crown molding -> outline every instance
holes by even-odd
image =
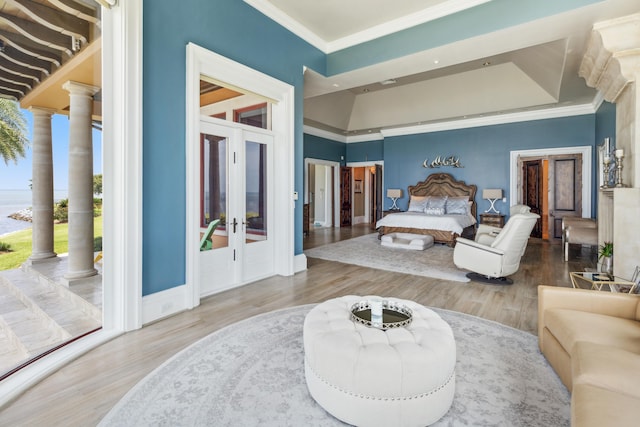
[[[396,19],[341,38],[331,42],[326,42],[327,48],[325,53],[331,53],[373,40],[377,38],[391,34],[431,21],[486,3],[492,0],[450,0],[422,10]]]
[[[580,105],[530,111],[467,119],[456,120],[413,126],[408,126],[389,129],[383,129],[379,132],[350,136],[346,136],[305,125],[303,129],[303,133],[339,142],[346,143],[369,142],[396,136],[402,136],[461,129],[540,120],[594,114],[602,103],[602,96],[599,92],[592,103]]]
[[[329,42],[320,37],[306,27],[283,12],[267,0],[243,0],[249,5],[306,41],[326,54],[328,54],[391,34],[477,6],[486,3],[492,0],[450,0],[405,16]]]
[[[284,13],[270,2],[266,0],[242,0],[266,16],[318,49],[326,54],[328,47],[326,41],[292,18],[288,15]]]
[[[398,128],[388,129],[382,129],[381,132],[384,137],[400,136],[443,131],[513,123],[583,115],[595,113],[594,105],[590,103],[580,105],[522,112],[475,118],[458,120]]]

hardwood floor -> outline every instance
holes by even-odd
[[[413,300],[425,305],[463,312],[499,322],[535,334],[537,317],[537,285],[570,286],[569,272],[595,266],[595,252],[588,249],[573,248],[569,262],[563,262],[560,245],[532,239],[523,258],[519,272],[512,277],[515,283],[510,286],[492,286],[473,282],[461,283],[395,273],[309,258],[308,269],[291,277],[274,277],[206,298],[199,307],[126,334],[111,341],[80,357],[30,389],[0,412],[0,426],[27,425],[31,426],[50,425],[81,426],[95,425],[128,390],[151,371],[173,355],[197,340],[229,324],[254,315],[285,307],[313,303],[348,294],[390,296]],[[370,229],[363,225],[345,229],[312,229],[304,244],[305,249],[369,233]]]

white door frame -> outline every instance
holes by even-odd
[[[352,168],[357,167],[365,167],[365,177],[363,185],[364,199],[364,222],[371,222],[370,198],[371,172],[367,169],[371,167],[371,166],[380,165],[382,166],[383,174],[383,189],[384,187],[384,161],[379,161],[355,162],[349,162],[345,165]],[[352,173],[352,181],[351,185],[352,191],[351,200],[354,201],[354,186],[353,182],[354,178]],[[355,216],[354,215],[354,210],[352,207],[352,223],[354,223]]]
[[[274,164],[279,165],[274,172],[274,219],[273,230],[276,257],[274,274],[288,276],[294,273],[294,122],[294,88],[290,85],[217,54],[190,42],[186,47],[187,62],[186,67],[186,212],[186,307],[192,308],[200,304],[199,267],[199,241],[198,237],[199,223],[199,146],[194,142],[199,141],[200,104],[199,97],[200,76],[205,75],[235,88],[261,96],[272,102],[272,129],[275,135],[274,150]]]
[[[340,163],[331,161],[311,158],[304,158],[304,204],[309,203],[309,175],[308,173],[310,164],[319,165],[330,166],[334,167],[333,178],[334,184],[333,188],[334,198],[333,202],[334,208],[334,220],[332,225],[335,229],[340,227],[340,167]],[[325,197],[325,212],[330,213],[329,198]]]
[[[591,218],[592,184],[592,147],[588,146],[577,146],[573,147],[550,148],[510,151],[510,201],[506,201],[509,206],[520,202],[518,175],[519,177],[518,160],[521,157],[547,157],[555,155],[578,154],[582,155],[582,216],[586,218]]]

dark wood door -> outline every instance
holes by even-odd
[[[582,216],[582,154],[572,154],[568,155],[549,156],[549,225],[550,236],[559,239],[562,237],[562,219],[566,216]]]
[[[372,182],[370,195],[371,201],[371,214],[370,223],[372,228],[374,228],[378,220],[382,218],[383,214],[382,186],[382,165],[375,165],[375,169],[374,174],[371,181]]]
[[[542,216],[542,197],[545,197],[542,193],[543,185],[543,167],[541,158],[535,160],[523,161],[523,204],[525,204],[531,208],[531,212]],[[542,230],[541,219],[538,219],[532,231],[531,236],[541,238],[542,236]]]
[[[340,225],[342,227],[351,226],[351,190],[352,172],[350,167],[341,167],[340,172]]]

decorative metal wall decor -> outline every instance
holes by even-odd
[[[465,167],[461,165],[459,157],[452,156],[447,157],[443,156],[438,156],[433,160],[429,163],[427,157],[424,161],[422,165],[425,168],[438,168],[444,166],[450,166],[456,168],[461,168]]]

